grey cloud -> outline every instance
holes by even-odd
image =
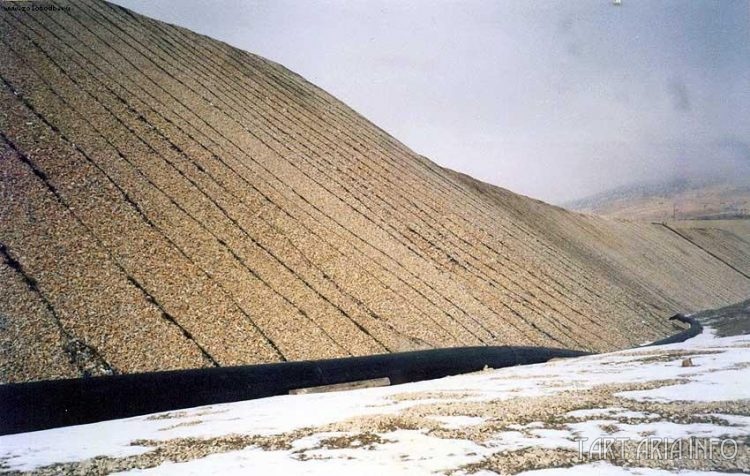
[[[682,80],[676,79],[672,79],[668,84],[668,89],[674,109],[678,111],[686,112],[691,110],[691,99],[686,85]]]
[[[714,143],[721,154],[730,160],[740,161],[750,163],[750,142],[744,141],[736,137],[728,137]]]

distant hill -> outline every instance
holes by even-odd
[[[717,179],[695,180],[678,179],[664,182],[640,184],[621,187],[578,200],[566,203],[566,207],[580,212],[596,214],[609,217],[649,221],[719,219],[750,218],[750,179],[729,181]]]

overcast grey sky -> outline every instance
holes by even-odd
[[[119,4],[149,16],[186,27],[286,65],[353,107],[416,151],[445,166],[517,192],[558,203],[633,182],[716,173],[750,177],[750,0],[684,1],[622,0],[622,6],[614,6],[611,0],[384,1],[240,0],[115,0]]]

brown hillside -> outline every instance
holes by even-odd
[[[566,206],[577,211],[615,218],[644,221],[728,219],[750,219],[750,172],[738,170],[738,177],[727,179],[684,180],[621,188],[569,203]]]
[[[416,154],[328,94],[279,65],[186,30],[152,20],[100,1],[44,2],[69,8],[65,11],[0,11],[0,224],[0,382],[366,354],[445,346],[522,344],[603,350],[632,346],[674,332],[665,319],[670,313],[729,304],[750,297],[750,280],[737,269],[746,269],[750,247],[745,231],[700,235],[701,247],[664,226],[614,221],[567,212],[443,169]]]

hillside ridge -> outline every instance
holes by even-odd
[[[586,213],[591,213],[608,217],[647,221],[701,220],[732,219],[750,219],[750,179],[743,177],[727,178],[707,177],[702,179],[678,179],[667,181],[638,184],[621,187],[563,204],[567,208]]]

